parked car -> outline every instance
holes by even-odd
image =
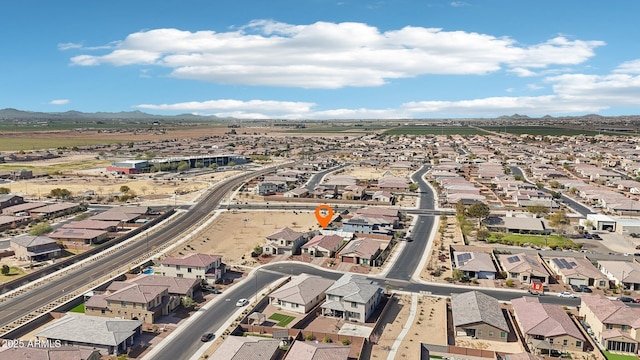
[[[240,299],[236,302],[236,306],[238,306],[239,307],[248,305],[249,303],[248,299],[244,298],[241,299]]]
[[[635,299],[635,303],[640,303],[640,298],[636,298],[638,299]]]
[[[632,303],[636,301],[633,298],[625,296],[623,296],[616,299],[619,301],[621,301],[627,303]]]
[[[571,284],[571,286],[570,284],[572,291],[577,292],[582,292],[582,288],[581,287],[577,285]]]
[[[640,234],[636,233],[631,233],[630,236],[634,238],[636,238],[640,237]]]
[[[586,285],[580,285],[579,287],[582,292],[587,293],[591,293],[593,292],[591,288],[590,288]]]
[[[202,290],[205,291],[215,294],[220,294],[221,292],[218,288],[208,285],[204,285],[203,287],[202,285]]]
[[[567,291],[562,292],[558,293],[557,297],[570,298],[575,298],[576,296],[576,295]]]
[[[596,234],[592,234],[592,238],[596,240],[601,240],[603,239],[599,236],[601,235]]]
[[[215,334],[209,332],[202,335],[200,340],[203,342],[207,342],[210,341],[215,338]]]
[[[585,239],[591,239],[593,238],[591,234],[587,233],[585,233],[584,236]]]

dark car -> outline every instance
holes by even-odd
[[[575,285],[572,284],[571,286],[570,284],[572,291],[577,292],[582,292],[582,287]]]
[[[596,240],[601,240],[603,239],[599,236],[601,235],[596,234],[592,234],[592,238]]]
[[[636,301],[633,298],[625,296],[624,296],[622,297],[617,298],[618,301],[621,301],[627,303],[632,303]]]
[[[414,240],[410,237],[405,237],[405,241],[410,242],[411,242]]]
[[[593,292],[592,289],[585,285],[580,285],[580,287],[579,287],[582,292],[587,293],[591,293]]]
[[[210,341],[215,338],[215,334],[214,334],[210,332],[203,334],[200,340],[203,342],[207,342]]]
[[[585,239],[591,239],[593,238],[591,234],[587,233],[585,233],[584,236]]]

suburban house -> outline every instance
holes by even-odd
[[[493,259],[489,253],[481,252],[457,251],[453,251],[453,266],[457,269],[463,271],[465,275],[470,278],[485,279],[495,279],[497,271]]]
[[[255,192],[261,196],[272,195],[285,192],[287,190],[287,186],[286,182],[282,181],[262,181],[257,184]]]
[[[490,231],[498,231],[507,233],[530,234],[549,234],[552,230],[546,228],[542,219],[530,217],[511,217],[508,216],[504,217],[491,217],[484,220],[483,222]]]
[[[307,197],[309,193],[309,191],[305,188],[299,187],[288,191],[284,193],[284,197],[295,198],[300,198]]]
[[[30,216],[30,210],[42,207],[48,205],[44,202],[26,202],[7,207],[2,209],[2,215],[23,216]]]
[[[108,239],[108,232],[104,230],[78,229],[76,228],[61,228],[53,232],[48,235],[50,237],[57,240],[72,242],[80,242],[88,245],[95,244],[103,242]]]
[[[168,292],[168,287],[157,285],[143,285],[120,282],[113,282],[104,294],[94,294],[85,301],[85,314],[105,317],[138,320],[150,324],[156,322],[161,316],[169,314],[169,305],[170,298]]]
[[[293,255],[297,253],[300,248],[307,240],[307,235],[304,233],[295,231],[287,227],[285,227],[266,237],[266,243],[263,247],[263,253],[275,255],[282,254]]]
[[[596,342],[600,344],[604,349],[614,352],[628,353],[630,355],[636,356],[638,352],[640,344],[640,308],[630,307],[620,301],[611,300],[602,295],[583,295],[581,298],[581,305],[579,311],[579,315],[583,317],[585,322],[593,332],[593,336]]]
[[[46,236],[40,236],[22,235],[12,238],[10,241],[10,246],[18,260],[26,261],[37,262],[58,258],[61,254],[61,249],[56,240]]]
[[[350,273],[346,273],[325,291],[326,297],[326,301],[321,306],[323,314],[327,316],[342,318],[349,321],[360,322],[365,322],[374,311],[383,298],[383,290],[377,283],[367,279],[363,276]]]
[[[161,316],[167,315],[179,306],[183,297],[193,297],[194,288],[199,284],[199,280],[186,278],[152,275],[141,275],[127,282],[119,281],[112,282],[103,294],[95,294],[87,299],[85,303],[85,313],[91,315],[141,320],[145,323],[153,323]]]
[[[368,238],[361,238],[352,240],[344,246],[338,255],[342,262],[365,265],[376,266],[375,261],[376,258],[389,243],[388,241],[384,241]]]
[[[567,351],[583,351],[585,347],[585,343],[586,339],[576,325],[563,308],[559,305],[544,303],[540,303],[539,298],[526,296],[524,297],[515,299],[511,302],[514,312],[515,319],[521,330],[525,341],[535,354],[550,354],[553,352],[563,353]]]
[[[287,353],[287,355],[284,360],[319,360],[323,359],[330,360],[349,360],[350,347],[348,346],[330,343],[324,343],[312,341],[302,341],[296,340]]]
[[[523,284],[531,283],[534,278],[545,284],[549,284],[549,279],[550,275],[546,268],[541,262],[538,257],[524,253],[519,253],[517,254],[500,254],[498,257],[500,263],[502,267],[507,274],[507,279],[516,280]]]
[[[550,268],[560,277],[565,284],[578,286],[583,285],[600,287],[602,288],[608,286],[609,281],[605,275],[601,272],[585,257],[579,257],[575,258],[571,257],[557,257],[545,259]]]
[[[306,274],[302,274],[295,277],[289,282],[280,287],[269,295],[269,304],[279,307],[289,311],[305,314],[311,310],[325,299],[325,290],[333,284],[333,280],[326,279],[316,276]]]
[[[118,228],[121,222],[115,221],[107,221],[86,219],[79,221],[73,221],[65,224],[60,228],[67,229],[80,229],[99,230],[109,232],[114,232],[118,231]]]
[[[308,254],[312,256],[319,257],[333,257],[343,244],[344,240],[343,236],[335,235],[322,235],[320,234],[315,236],[301,247],[302,254]]]
[[[21,196],[16,195],[12,194],[0,194],[0,210],[13,206],[24,203],[24,198]]]
[[[280,344],[280,340],[276,339],[253,336],[228,336],[210,357],[211,359],[220,360],[254,359],[269,360],[275,360],[281,358]]]
[[[162,260],[159,267],[155,270],[164,276],[197,279],[210,283],[214,283],[221,278],[226,270],[226,266],[222,262],[222,256],[218,255],[201,254],[197,253],[193,253],[178,257],[167,257]]]
[[[30,210],[31,217],[36,218],[52,219],[63,216],[72,214],[77,212],[81,210],[81,205],[77,203],[52,203],[45,206]]]
[[[469,292],[451,295],[451,303],[453,322],[457,336],[468,336],[479,339],[507,342],[510,331],[503,312],[499,304],[497,299],[477,291],[469,291]]]
[[[117,355],[125,353],[129,347],[132,347],[136,338],[141,334],[142,322],[137,320],[115,319],[86,315],[69,313],[63,317],[54,321],[35,334],[36,339],[43,341],[60,341],[62,345],[66,345],[86,347],[96,349],[104,356],[111,355]]]
[[[602,273],[616,286],[621,286],[623,289],[635,291],[640,290],[640,264],[634,261],[633,262],[623,261],[609,261],[604,260],[598,261],[598,265]]]
[[[40,359],[47,360],[51,359],[70,360],[101,360],[102,356],[97,349],[89,348],[83,348],[75,346],[63,345],[57,346],[28,347],[0,347],[0,360],[33,359]]]

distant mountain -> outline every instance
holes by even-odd
[[[166,120],[170,121],[183,120],[203,121],[210,120],[219,120],[223,119],[213,115],[209,116],[204,116],[189,114],[171,115],[155,115],[146,113],[139,111],[117,112],[115,113],[107,112],[85,113],[77,111],[55,112],[36,112],[19,110],[11,108],[0,109],[0,120],[74,120],[78,121],[101,120]]]

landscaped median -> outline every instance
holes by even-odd
[[[556,249],[556,248],[567,249],[579,249],[583,246],[574,242],[570,239],[559,235],[543,235],[521,234],[508,234],[497,232],[492,232],[487,239],[487,243],[500,243],[505,245],[526,246]]]

